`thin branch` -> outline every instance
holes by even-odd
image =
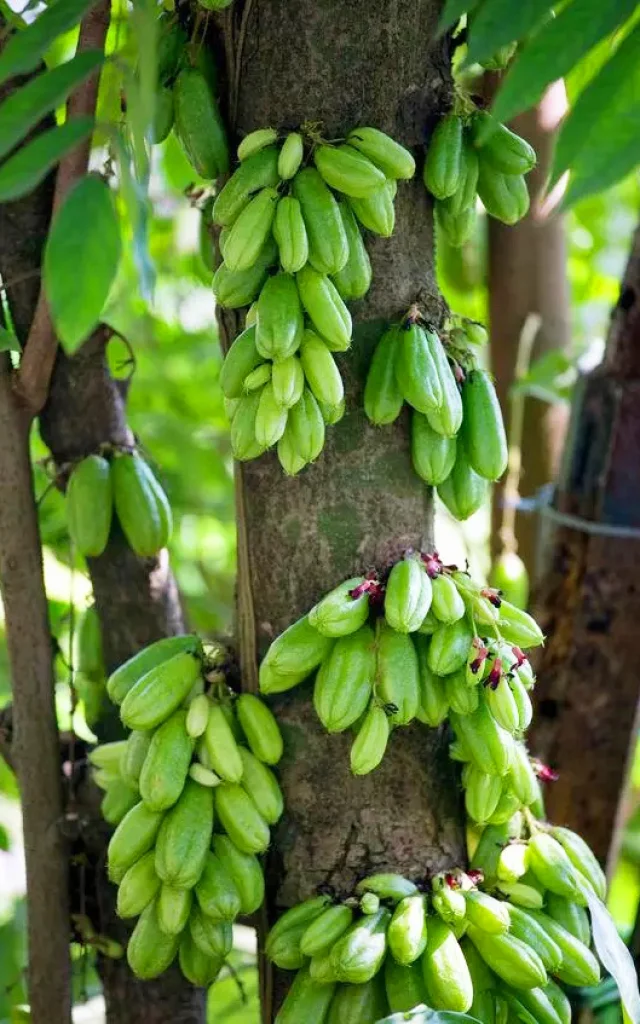
[[[19,372],[15,382],[15,389],[20,402],[33,418],[39,413],[46,401],[57,350],[57,341],[44,288],[42,283],[34,316],[30,328]],[[67,193],[76,182],[86,174],[89,164],[92,138],[88,138],[63,158],[58,166],[53,202],[53,217],[60,207]],[[100,0],[96,7],[89,11],[81,24],[77,52],[104,48],[110,19],[110,0]],[[83,115],[95,115],[100,76],[97,72],[80,86],[70,97],[66,115],[71,118]]]

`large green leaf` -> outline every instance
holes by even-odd
[[[92,7],[96,0],[55,0],[52,4],[27,27],[10,38],[0,54],[0,84],[15,75],[26,73],[35,69],[51,43],[62,33],[66,32],[79,22],[86,11]]]
[[[46,114],[52,111],[64,101],[72,90],[85,79],[102,63],[103,56],[100,50],[82,52],[70,61],[32,79],[25,85],[7,98],[0,108],[0,158],[12,150]]]
[[[455,25],[465,13],[467,14],[478,6],[479,0],[447,0],[439,22],[439,31],[443,32]]]
[[[565,170],[576,167],[576,160],[579,164],[578,173],[592,167],[592,157],[600,152],[607,154],[610,150],[617,151],[620,140],[625,144],[630,135],[630,130],[637,130],[637,117],[633,115],[640,109],[640,25],[621,44],[611,58],[579,96],[563,125],[557,141],[551,180],[556,181]],[[595,154],[588,152],[595,149]]]
[[[500,48],[516,40],[521,40],[548,15],[550,8],[549,0],[523,0],[517,4],[510,0],[485,0],[471,24],[468,42],[468,53],[465,61],[466,65],[487,60],[495,54]]]
[[[65,350],[71,354],[84,341],[97,324],[117,271],[121,249],[119,225],[113,199],[108,186],[98,177],[92,175],[82,179],[69,193],[54,219],[46,245],[44,261],[44,279],[56,332]]]
[[[50,170],[63,156],[91,133],[94,122],[89,116],[72,119],[39,135],[20,149],[0,166],[0,203],[17,199],[27,194],[35,188]]]
[[[619,991],[622,1004],[630,1021],[636,1024],[640,1021],[640,995],[636,970],[632,956],[619,935],[614,922],[606,907],[587,885],[585,892],[589,906],[595,950],[602,964],[615,980]]]
[[[547,85],[560,78],[599,42],[630,17],[636,6],[636,0],[608,0],[573,0],[555,18],[548,21],[524,47],[513,63],[495,100],[493,112],[499,120],[506,121],[537,102]]]

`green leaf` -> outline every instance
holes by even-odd
[[[57,334],[66,352],[73,353],[97,325],[117,271],[121,249],[119,225],[112,196],[108,187],[99,177],[89,176],[84,178],[69,192],[54,219],[45,249],[44,264],[44,281]]]
[[[597,181],[601,164],[607,171],[610,160],[615,163],[616,154],[627,147],[637,133],[640,114],[640,25],[621,44],[611,58],[581,94],[564,122],[556,144],[552,177],[554,183],[566,169],[574,169],[579,178],[586,179],[593,177]]]
[[[512,0],[486,0],[473,20],[470,29],[468,41],[468,52],[464,62],[465,66],[491,58],[500,48],[516,40],[521,40],[548,14],[550,7],[549,0],[525,0],[515,5]]]
[[[15,334],[0,325],[0,352],[5,352],[9,351],[20,352],[21,350],[20,344]]]
[[[53,166],[69,151],[92,132],[94,122],[91,117],[79,117],[68,121],[41,134],[21,148],[0,167],[0,203],[17,199],[31,192],[42,180]]]
[[[616,981],[623,1006],[630,1020],[635,1024],[640,1021],[640,993],[633,958],[619,935],[614,921],[607,909],[587,885],[585,893],[589,906],[595,950],[604,967]]]
[[[537,102],[547,85],[560,78],[602,39],[611,33],[631,15],[636,5],[636,0],[618,0],[612,3],[599,0],[573,0],[553,19],[546,23],[516,57],[495,100],[493,112],[500,121],[507,121],[518,113],[531,107]]]
[[[100,50],[81,52],[70,61],[36,77],[6,99],[0,107],[0,158],[16,146],[43,117],[63,102],[72,90],[91,74],[103,62],[103,55]]]
[[[0,84],[15,75],[27,73],[37,67],[43,55],[53,41],[62,33],[67,31],[80,21],[85,12],[93,6],[96,0],[54,0],[54,2],[25,29],[15,34],[9,39],[0,55]]]
[[[578,374],[575,364],[566,354],[559,351],[550,351],[537,358],[527,373],[514,383],[510,391],[512,395],[517,393],[528,395],[550,403],[569,402]]]
[[[443,11],[440,18],[438,29],[439,33],[443,33],[448,29],[455,25],[466,12],[467,14],[477,7],[480,0],[447,0]]]

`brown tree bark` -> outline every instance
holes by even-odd
[[[554,213],[553,205],[545,201],[545,187],[551,164],[554,138],[559,122],[568,107],[563,82],[557,82],[548,89],[537,107],[515,119],[512,128],[534,145],[539,162],[527,179],[531,196],[531,208],[527,217],[510,227],[490,218],[488,240],[488,270],[491,365],[505,419],[509,416],[509,391],[514,381],[518,342],[527,317],[534,312],[540,317],[541,323],[532,354],[533,359],[553,350],[566,350],[570,343],[570,309],[565,218]],[[520,491],[523,496],[530,496],[556,477],[568,420],[568,410],[559,405],[550,405],[535,398],[527,398],[521,453],[523,472]],[[533,582],[536,570],[537,521],[533,515],[516,513],[516,533],[518,552],[526,564]],[[496,486],[494,494],[492,544],[494,553],[500,550],[499,535],[505,482]]]
[[[286,478],[273,454],[243,466],[237,474],[239,521],[239,609],[241,658],[245,685],[255,686],[255,654],[340,580],[374,566],[384,569],[408,547],[428,547],[432,540],[432,498],[411,469],[407,417],[379,431],[368,424],[362,408],[362,386],[372,348],[388,320],[398,317],[417,299],[436,322],[443,312],[434,279],[431,207],[420,179],[398,188],[396,230],[391,240],[367,239],[374,275],[370,294],[353,308],[355,328],[352,351],[338,360],[347,384],[347,416],[328,431],[325,447],[317,462],[294,479]],[[439,7],[430,0],[400,0],[391,11],[387,5],[356,0],[347,5],[307,0],[293,6],[285,0],[265,0],[256,6],[234,4],[233,15],[243,26],[243,51],[227,37],[228,67],[240,60],[234,138],[267,123],[289,129],[305,121],[322,121],[327,138],[338,138],[355,125],[376,125],[414,148],[424,141],[425,129],[449,104],[451,93],[447,40],[434,41]],[[464,841],[458,791],[442,734],[417,726],[394,733],[382,766],[366,779],[353,779],[348,768],[349,736],[328,736],[317,722],[307,685],[274,702],[286,739],[286,754],[280,772],[287,808],[268,865],[269,914],[271,918],[324,883],[346,892],[366,871],[391,869],[417,877],[463,860]],[[280,974],[272,987],[268,975],[263,980],[264,1019],[270,1022],[292,976]]]
[[[575,399],[565,453],[554,504],[544,519],[544,573],[539,593],[540,619],[549,639],[539,659],[538,714],[531,741],[532,749],[560,770],[560,779],[550,790],[547,801],[550,818],[570,825],[586,838],[602,860],[615,855],[616,843],[611,847],[631,742],[635,741],[639,690],[637,669],[638,585],[640,574],[640,480],[636,469],[640,442],[640,229],[637,230],[617,305],[612,314],[604,363],[581,381]]]

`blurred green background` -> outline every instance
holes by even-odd
[[[139,295],[130,246],[110,302],[107,320],[129,340],[135,357],[128,407],[131,424],[171,498],[176,525],[170,555],[192,626],[203,634],[222,634],[231,628],[235,564],[233,477],[226,418],[217,379],[221,361],[208,273],[198,251],[199,212],[186,196],[194,174],[172,136],[156,152],[151,188],[150,248],[158,274],[154,309],[151,314]],[[573,346],[567,366],[539,371],[549,398],[568,402],[576,371],[598,362],[638,211],[639,190],[635,179],[577,206],[568,218],[572,304]],[[0,1022],[20,1020],[24,1000],[24,886],[18,797],[12,773],[0,761]],[[52,626],[62,652],[68,654],[70,609],[82,610],[90,600],[90,587],[83,568],[71,564],[61,495],[51,486],[44,462],[47,452],[37,435],[33,437],[33,450]],[[481,220],[477,237],[460,252],[439,247],[440,282],[453,310],[484,320],[486,315],[484,226]],[[627,936],[633,927],[640,888],[640,754],[634,765],[625,803],[628,825],[609,903],[620,929]],[[233,962],[243,987],[228,973],[214,987],[210,995],[210,1020],[249,1023],[258,1022],[254,938],[248,928],[237,930]],[[447,562],[469,558],[476,573],[487,574],[489,511],[484,509],[461,527],[439,508],[436,529],[437,547]],[[74,949],[78,1021],[102,1021],[103,1013],[90,951]],[[61,728],[70,727],[69,669],[60,656],[57,696]],[[110,356],[113,371],[125,376],[132,371],[129,352],[121,342],[112,342]],[[596,1013],[601,1024],[620,1020],[614,997],[603,990]],[[0,706],[10,700],[10,685],[4,641],[0,636]],[[72,722],[80,734],[90,737],[80,705]]]

